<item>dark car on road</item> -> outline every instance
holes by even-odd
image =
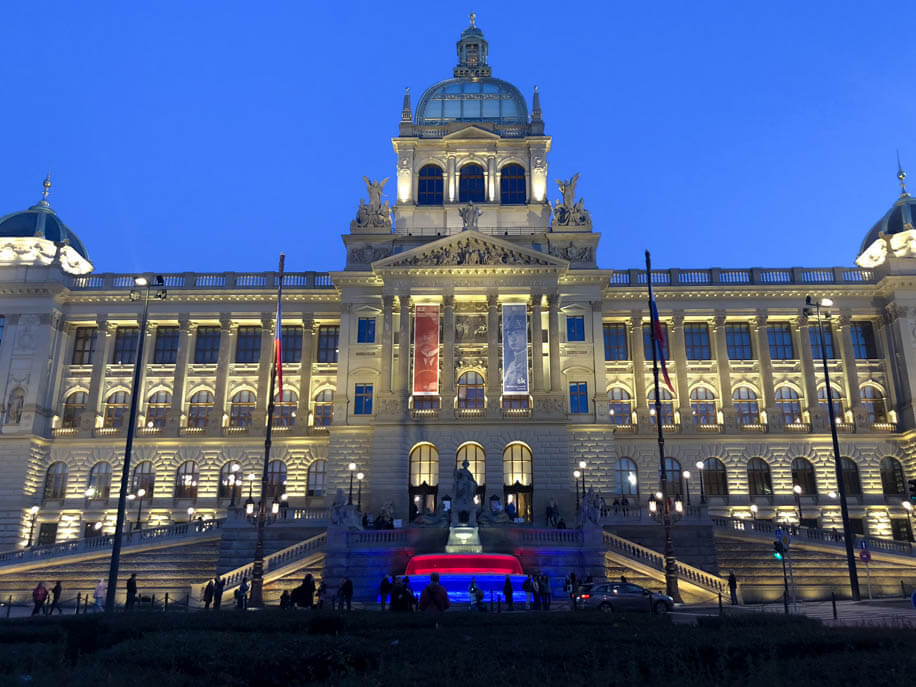
[[[583,609],[597,609],[607,613],[622,611],[649,612],[663,615],[673,609],[673,599],[669,595],[651,591],[635,584],[623,582],[601,582],[583,586],[576,597],[577,607]]]

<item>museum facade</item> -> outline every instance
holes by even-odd
[[[496,501],[518,521],[544,526],[548,503],[573,527],[580,496],[594,489],[608,504],[601,517],[614,520],[614,499],[642,512],[660,484],[656,422],[665,430],[669,492],[714,514],[841,528],[822,356],[826,353],[853,529],[874,536],[910,540],[907,481],[916,477],[916,424],[912,393],[916,380],[916,204],[902,185],[899,198],[865,238],[856,265],[829,268],[606,270],[595,263],[599,235],[567,169],[554,204],[547,199],[550,146],[536,89],[529,103],[514,85],[491,76],[486,38],[473,23],[459,37],[453,77],[429,87],[414,106],[405,92],[395,148],[394,203],[382,202],[385,182],[366,179],[367,193],[343,238],[347,262],[340,272],[291,272],[283,275],[283,390],[276,395],[266,499],[298,512],[327,508],[340,488],[371,515],[384,511],[405,526],[453,493],[456,468],[467,459],[483,510]],[[128,274],[95,274],[86,248],[50,207],[47,182],[39,204],[0,219],[0,390],[3,406],[0,440],[0,546],[7,549],[113,531],[138,343],[143,340],[136,435],[131,459],[129,520],[134,528],[225,516],[228,508],[260,495],[278,273],[166,273],[151,295],[148,327],[140,331],[143,288]],[[655,413],[646,279],[653,283],[665,332],[671,389],[661,386],[661,414]],[[805,297],[834,304],[805,315]]]

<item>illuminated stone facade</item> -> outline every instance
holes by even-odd
[[[554,498],[570,527],[575,520],[576,468],[585,460],[585,487],[598,489],[608,504],[625,492],[633,510],[657,489],[659,466],[643,328],[647,322],[646,272],[601,270],[595,262],[598,237],[571,178],[555,208],[548,202],[547,161],[550,145],[535,92],[531,112],[515,87],[490,77],[484,35],[473,25],[461,35],[455,78],[429,88],[414,113],[407,94],[394,147],[397,156],[393,216],[372,192],[345,237],[346,268],[336,273],[288,272],[284,284],[284,391],[274,430],[273,498],[284,493],[291,508],[328,506],[336,488],[350,489],[350,462],[365,478],[355,486],[365,510],[374,513],[389,502],[406,525],[416,504],[436,507],[452,491],[456,462],[468,456],[485,493],[519,505],[520,515],[544,526],[546,504]],[[25,238],[0,224],[0,285],[4,329],[0,346],[0,386],[4,410],[0,449],[0,545],[6,549],[26,544],[37,504],[33,542],[80,537],[97,523],[112,531],[137,335],[145,337],[132,485],[147,492],[131,503],[128,519],[150,526],[198,517],[222,517],[233,499],[229,465],[240,465],[236,503],[259,490],[277,287],[275,273],[164,274],[167,299],[151,301],[148,331],[138,333],[140,304],[130,299],[134,275],[88,274],[88,257],[77,254],[63,236]],[[822,394],[824,373],[810,341],[817,322],[802,313],[805,297],[830,298],[829,367],[839,406],[840,449],[858,471],[859,490],[848,484],[853,522],[871,535],[907,537],[906,479],[916,477],[916,437],[912,394],[916,378],[916,258],[903,249],[883,251],[869,241],[870,267],[666,270],[651,274],[669,341],[669,371],[675,390],[663,413],[670,465],[693,474],[675,490],[700,502],[697,461],[703,461],[703,492],[710,513],[762,518],[798,521],[793,485],[803,485],[800,514],[813,525],[840,527],[832,447]],[[427,304],[440,306],[439,395],[412,397],[413,308]],[[501,305],[527,305],[530,394],[502,396]],[[470,200],[482,215],[462,216]]]

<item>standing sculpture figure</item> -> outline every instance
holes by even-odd
[[[381,206],[381,197],[383,189],[389,178],[387,177],[379,182],[374,182],[368,177],[364,176],[363,179],[366,184],[369,197],[369,208],[372,210],[378,210]]]
[[[467,525],[473,527],[477,526],[476,505],[473,500],[477,490],[477,483],[469,469],[469,461],[465,459],[460,468],[456,469],[455,476],[455,484],[456,496],[451,508],[451,525],[456,526],[461,524],[463,514],[467,516]]]
[[[575,188],[580,174],[576,173],[569,180],[561,180],[557,179],[556,182],[563,197],[563,205],[572,210],[575,205]]]
[[[466,206],[461,207],[458,211],[463,223],[463,230],[477,230],[479,217],[483,214],[479,208],[475,206],[473,202],[469,202]]]

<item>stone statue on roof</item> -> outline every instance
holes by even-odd
[[[479,208],[475,206],[473,202],[470,202],[458,210],[460,216],[463,222],[463,230],[477,230],[479,217],[483,214]]]

